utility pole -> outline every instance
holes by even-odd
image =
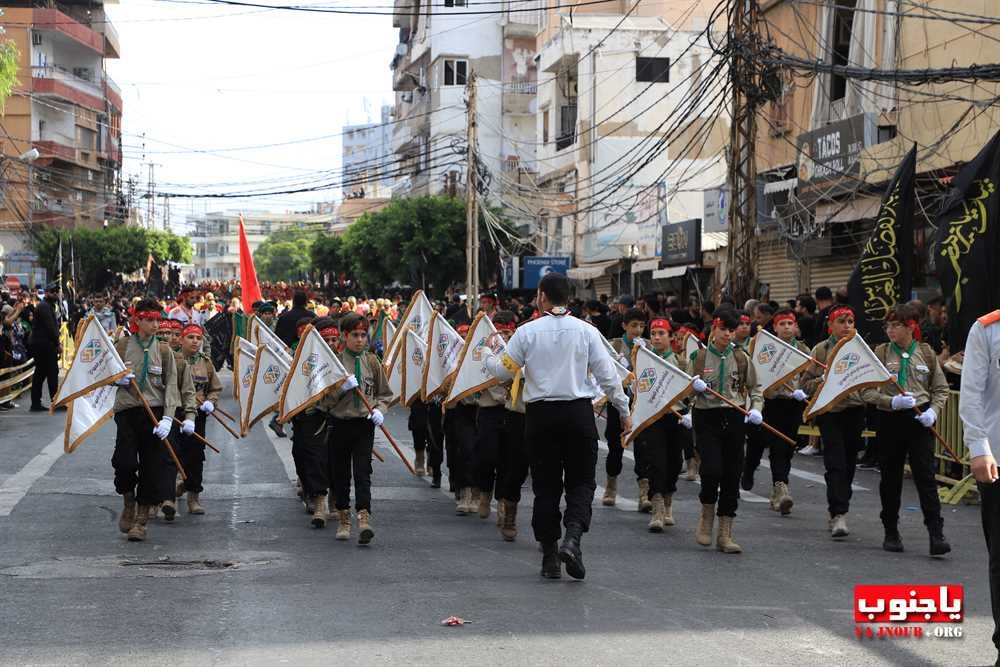
[[[467,83],[467,144],[466,197],[467,221],[467,237],[466,252],[467,258],[466,291],[467,296],[466,303],[470,318],[475,314],[478,304],[479,282],[479,247],[477,181],[476,157],[475,153],[477,137],[476,104],[476,84],[474,72],[470,71]]]
[[[732,202],[728,217],[729,242],[727,255],[728,291],[738,304],[756,296],[758,248],[756,232],[756,167],[755,154],[756,132],[756,113],[759,102],[758,90],[760,78],[754,56],[758,52],[759,38],[757,30],[758,0],[729,0],[728,25],[729,37],[730,77],[732,88],[732,120],[728,161],[728,180],[731,186]]]
[[[151,162],[147,165],[149,170],[147,190],[147,216],[146,225],[148,229],[154,229],[155,197],[155,182],[154,173],[156,164]]]

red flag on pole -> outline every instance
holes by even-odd
[[[262,299],[252,255],[246,236],[242,213],[239,222],[240,275],[242,307],[245,314],[253,313],[252,304]]]

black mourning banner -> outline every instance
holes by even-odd
[[[952,353],[963,350],[968,332],[977,318],[1000,307],[1000,228],[1000,195],[997,191],[1000,180],[1000,132],[980,152],[973,161],[965,165],[953,181],[953,187],[941,204],[936,222],[935,263],[943,294],[948,304],[948,344]]]
[[[232,364],[231,353],[233,330],[232,317],[227,313],[223,312],[215,315],[205,323],[205,328],[210,340],[212,362],[216,369],[221,370],[226,363]]]
[[[913,223],[916,150],[915,145],[906,156],[886,190],[879,209],[875,227],[848,282],[849,299],[857,318],[856,327],[869,342],[880,342],[886,339],[882,324],[890,309],[909,300],[912,284],[914,242]]]

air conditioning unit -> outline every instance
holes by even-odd
[[[40,32],[32,31],[32,46],[38,46],[42,45],[42,36]]]

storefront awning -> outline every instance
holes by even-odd
[[[837,201],[826,204],[816,205],[816,218],[819,223],[823,224],[852,222],[858,220],[873,219],[877,217],[881,201],[878,197],[859,197],[851,201]]]
[[[634,274],[649,271],[658,270],[660,261],[659,258],[653,258],[634,261],[631,268],[631,273]]]
[[[668,279],[680,277],[686,274],[689,268],[688,266],[677,266],[675,267],[669,267],[657,270],[653,272],[652,277],[654,279]]]
[[[601,262],[570,268],[567,272],[567,277],[573,280],[585,281],[600,277],[609,272],[609,270],[620,265],[620,260],[615,260]]]
[[[763,194],[772,194],[780,192],[787,192],[795,189],[798,184],[798,178],[792,178],[783,180],[765,183],[763,189]]]

